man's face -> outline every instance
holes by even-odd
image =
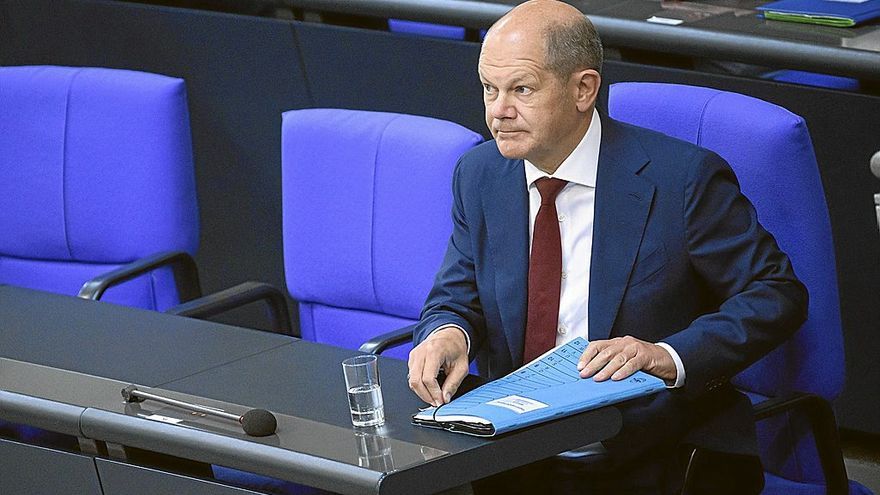
[[[568,147],[571,136],[582,122],[583,116],[578,113],[575,100],[577,88],[572,79],[563,80],[545,68],[545,51],[543,38],[538,34],[527,36],[521,32],[488,37],[480,54],[479,73],[482,83],[487,125],[502,155],[514,159],[524,158],[543,169],[554,169],[565,159],[572,149]]]

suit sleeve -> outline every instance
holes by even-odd
[[[690,394],[697,394],[714,389],[779,345],[797,330],[806,319],[808,298],[806,289],[796,277],[788,257],[779,248],[775,240],[759,223],[755,209],[741,193],[736,177],[728,164],[715,154],[707,153],[697,167],[692,168],[685,190],[684,207],[687,247],[691,265],[720,304],[717,311],[699,316],[688,327],[662,340],[674,348],[682,358],[687,375],[684,389]]]
[[[443,262],[435,278],[434,284],[429,294],[414,332],[414,344],[420,343],[437,328],[446,325],[458,325],[467,335],[471,344],[469,359],[473,359],[483,340],[485,333],[485,325],[478,293],[473,254],[473,247],[464,206],[465,186],[476,195],[473,181],[462,180],[462,164],[460,160],[453,175],[453,202],[452,213],[453,229]],[[480,198],[470,198],[478,201]]]

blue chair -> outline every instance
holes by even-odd
[[[845,77],[797,70],[777,70],[762,75],[761,78],[779,82],[785,82],[802,85],[849,91],[858,91],[862,88],[859,80]]]
[[[182,79],[126,70],[44,66],[0,67],[0,271],[0,283],[96,299],[106,291],[105,301],[158,311],[201,294],[191,255],[198,246],[198,215],[185,83]]]
[[[282,186],[285,275],[289,294],[299,302],[301,335],[306,339],[354,349],[378,334],[415,324],[445,250],[451,228],[451,174],[459,156],[482,140],[479,135],[456,124],[425,117],[386,113],[328,109],[286,111],[282,120]],[[390,350],[388,355],[405,359],[411,345],[403,345]]]
[[[389,113],[335,109],[292,110],[282,115],[282,204],[285,276],[288,292],[299,304],[300,326],[297,335],[308,340],[377,354],[388,348],[388,356],[405,359],[411,348],[411,326],[417,322],[422,306],[444,254],[451,226],[451,175],[459,156],[482,140],[481,136],[456,124],[427,117]],[[267,284],[247,283],[171,308],[170,313],[202,318],[257,301],[281,300],[284,296]],[[269,303],[278,308],[271,316],[274,329],[290,329],[284,304]]]
[[[460,40],[464,40],[466,35],[466,31],[465,27],[424,22],[404,20],[400,19],[388,19],[388,28],[390,32],[437,38]]]
[[[778,106],[743,95],[706,88],[669,84],[639,83],[616,83],[609,88],[609,115],[615,119],[646,127],[715,151],[730,163],[739,179],[744,193],[756,207],[760,221],[776,238],[781,248],[790,255],[796,273],[810,291],[809,319],[789,341],[735,377],[733,383],[751,399],[755,409],[761,457],[765,472],[765,494],[871,493],[860,484],[847,480],[835,420],[829,403],[840,393],[844,380],[844,357],[834,252],[827,206],[810,137],[803,119]]]
[[[157,311],[200,295],[198,276],[191,255],[198,245],[198,216],[185,84],[181,79],[127,70],[42,66],[0,67],[0,283],[95,299],[106,293],[105,301]],[[30,427],[0,422],[0,431],[33,443],[77,449],[77,439]]]

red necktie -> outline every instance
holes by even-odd
[[[561,241],[555,199],[560,190],[568,183],[564,180],[544,177],[535,182],[541,197],[541,204],[534,225],[529,266],[527,320],[524,349],[524,363],[528,362],[555,346],[560,299],[562,264]]]

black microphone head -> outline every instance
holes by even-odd
[[[870,168],[872,172],[875,177],[880,178],[880,151],[878,151],[871,157],[870,162]]]
[[[246,412],[239,420],[245,433],[251,436],[267,436],[275,433],[277,426],[277,421],[274,415],[269,411],[262,409],[253,409]]]
[[[122,389],[121,393],[124,400],[129,403],[134,402],[143,402],[144,400],[143,398],[134,396],[133,394],[137,389],[135,385],[129,385]]]

